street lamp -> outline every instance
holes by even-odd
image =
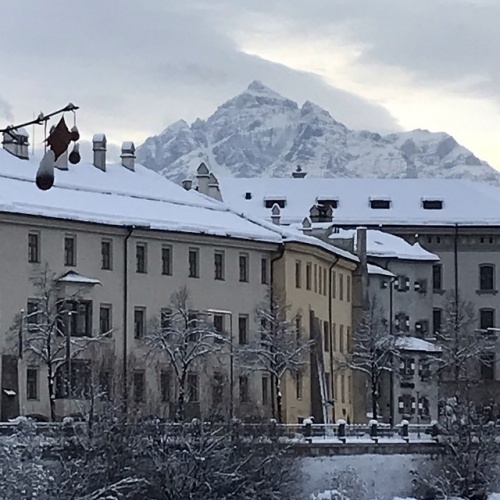
[[[230,325],[229,334],[230,332],[230,404],[229,415],[231,421],[234,415],[234,362],[233,339],[233,315],[232,311],[215,309],[207,309],[206,312],[212,315],[220,315],[229,317]]]

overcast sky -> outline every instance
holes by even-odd
[[[328,109],[333,117],[349,126],[381,132],[417,128],[449,132],[464,145],[500,170],[500,60],[496,52],[500,44],[500,0],[139,0],[26,0],[0,2],[0,126],[32,118],[33,113],[48,112],[73,102],[81,107],[77,123],[87,140],[94,132],[105,132],[110,142],[135,141],[136,145],[180,118],[192,122],[196,117],[207,118],[219,104],[242,91],[254,78],[301,104],[308,99]]]

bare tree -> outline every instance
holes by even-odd
[[[274,392],[276,407],[275,416],[279,424],[283,421],[282,400],[282,382],[286,374],[296,375],[308,362],[310,351],[314,341],[302,338],[302,333],[295,320],[295,316],[291,317],[290,308],[284,304],[279,298],[273,295],[270,299],[269,303],[259,306],[256,311],[256,321],[260,329],[259,334],[250,339],[249,343],[241,346],[238,353],[241,359],[241,366],[243,370],[252,371],[260,371],[269,374],[274,383]]]
[[[420,470],[414,471],[416,491],[419,497],[430,498],[457,498],[484,499],[498,487],[500,444],[498,440],[498,432],[488,414],[478,412],[473,404],[466,402],[463,397],[458,398],[454,397],[449,399],[444,406],[439,422],[439,435],[440,452],[437,456],[436,460],[424,465]]]
[[[32,309],[18,315],[11,330],[11,335],[17,340],[20,358],[25,355],[36,364],[43,366],[47,371],[47,387],[50,403],[50,417],[52,421],[56,420],[55,400],[57,395],[56,384],[56,374],[64,384],[64,393],[72,396],[71,378],[79,368],[71,365],[71,361],[81,356],[90,346],[99,342],[108,337],[111,332],[98,333],[86,330],[85,335],[76,337],[72,335],[77,318],[75,309],[82,298],[82,289],[68,296],[62,297],[61,283],[55,274],[46,266],[32,279],[35,290],[35,300]],[[64,377],[59,371],[66,366]]]
[[[497,336],[494,330],[477,330],[477,319],[473,304],[469,301],[465,300],[458,294],[447,292],[441,331],[437,332],[437,340],[442,349],[442,354],[438,360],[438,371],[441,381],[450,385],[455,397],[461,397],[468,401],[470,396],[470,388],[477,384],[481,377],[481,367],[492,367],[493,363]]]
[[[346,362],[346,366],[351,369],[367,375],[370,385],[372,412],[372,418],[377,420],[377,413],[379,394],[379,389],[382,375],[386,372],[392,371],[394,361],[397,357],[399,353],[397,346],[396,336],[392,335],[389,330],[385,321],[382,309],[378,307],[375,300],[371,300],[368,308],[354,332],[352,352],[347,357]]]
[[[193,369],[201,367],[201,362],[206,363],[209,359],[216,360],[218,356],[231,341],[224,332],[218,332],[207,319],[207,315],[203,314],[196,316],[190,307],[188,290],[184,287],[172,294],[170,311],[164,311],[163,316],[155,319],[149,324],[143,340],[148,350],[148,356],[157,356],[169,362],[174,371],[178,392],[176,410],[176,421],[183,421],[185,417],[185,406],[189,398],[188,389],[188,375]]]

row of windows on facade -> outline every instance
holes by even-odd
[[[458,243],[461,245],[492,245],[498,243],[499,239],[498,236],[488,235],[478,236],[474,235],[469,235],[465,236],[458,236]],[[429,235],[425,237],[428,244],[434,244],[453,245],[455,241],[455,236],[447,236]]]
[[[486,263],[484,264],[480,264],[478,270],[478,291],[483,292],[491,292],[495,291],[495,265]],[[441,264],[434,264],[432,271],[432,275],[433,291],[443,291],[443,268]]]
[[[479,315],[478,330],[487,330],[495,327],[496,322],[495,313],[495,309],[491,308],[480,308],[479,311]],[[434,334],[439,334],[443,333],[447,326],[443,324],[444,314],[442,309],[438,308],[433,308],[433,330]]]
[[[398,410],[400,414],[413,415],[417,413],[417,403],[418,405],[418,415],[425,418],[430,416],[430,404],[429,400],[426,396],[422,396],[418,397],[418,402],[416,397],[409,394],[405,394],[398,397]]]
[[[307,262],[305,266],[305,289],[322,295],[327,296],[328,292],[328,268]],[[344,287],[344,274],[338,272],[338,281],[336,271],[332,271],[331,278],[331,295],[333,299],[337,299],[337,288],[338,290],[338,299],[341,300],[351,301],[351,276],[345,276],[345,290]],[[303,280],[302,261],[296,259],[295,264],[295,287],[299,289],[303,287]]]
[[[64,239],[64,266],[77,266],[76,235],[67,235]],[[28,233],[28,262],[37,263],[41,262],[40,239],[39,233]],[[136,243],[136,272],[145,275],[148,271],[148,250],[147,243]],[[102,239],[101,244],[101,270],[113,270],[112,239]],[[216,250],[213,255],[214,279],[224,281],[226,277],[225,251],[221,250]],[[173,275],[173,247],[169,245],[163,245],[161,249],[161,274],[166,275]],[[200,274],[199,248],[188,248],[188,276],[192,278],[199,278]],[[250,262],[249,255],[245,253],[240,253],[238,261],[238,274],[240,282],[248,282],[250,278],[249,266]],[[261,258],[260,280],[262,284],[268,284],[269,279],[268,258]]]

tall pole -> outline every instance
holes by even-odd
[[[233,316],[232,312],[228,311],[228,314],[230,322],[230,410],[229,414],[230,418],[230,421],[232,421],[234,414],[234,350],[233,339],[234,341],[233,334]]]

